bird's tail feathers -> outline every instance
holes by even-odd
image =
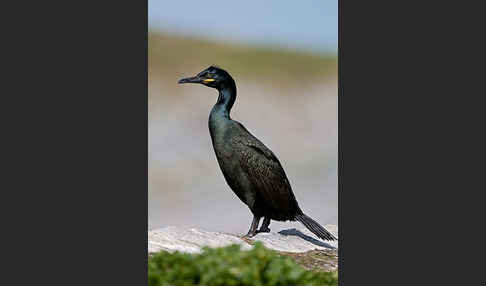
[[[332,241],[334,240],[338,240],[335,236],[328,231],[318,223],[308,216],[302,213],[297,215],[296,214],[295,219],[303,224],[308,229],[318,237],[324,240]]]

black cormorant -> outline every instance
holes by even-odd
[[[279,161],[272,151],[255,137],[240,123],[230,118],[230,111],[236,99],[236,87],[235,82],[228,72],[216,66],[211,66],[193,77],[181,79],[178,83],[198,83],[219,90],[219,96],[209,115],[209,128],[214,150],[221,170],[227,183],[234,192],[249,208],[254,216],[249,230],[246,236],[251,237],[260,232],[270,232],[269,225],[271,219],[279,221],[298,221],[302,223],[311,231],[320,238],[324,240],[338,240],[332,234],[311,218],[303,213],[297,202],[285,173]],[[257,230],[259,222],[262,217],[264,218],[261,228]]]

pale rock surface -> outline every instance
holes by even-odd
[[[200,253],[203,246],[216,247],[221,247],[233,244],[240,244],[243,250],[252,248],[246,241],[235,235],[208,231],[195,228],[184,228],[169,226],[149,231],[148,234],[148,253],[154,253],[162,250],[171,251],[178,251],[192,253]],[[255,241],[260,241],[268,248],[281,251],[298,253],[316,249],[322,250],[331,249],[338,249],[338,241],[322,241],[305,228],[301,228],[297,229],[293,228],[277,232],[263,233],[259,233],[250,240]],[[325,228],[338,237],[338,226],[334,225],[326,225]]]

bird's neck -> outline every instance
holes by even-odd
[[[217,115],[230,119],[230,112],[233,105],[236,99],[236,86],[234,82],[234,80],[227,85],[223,87],[219,90],[219,96],[217,101],[213,108],[212,112],[214,112],[216,116]]]

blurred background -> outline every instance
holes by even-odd
[[[219,65],[232,75],[237,85],[237,99],[231,114],[232,119],[239,121],[277,155],[286,172],[301,208],[309,215],[322,224],[338,224],[338,136],[337,25],[337,0],[327,1],[165,1],[149,0],[149,60],[148,83],[149,95],[148,126],[149,130],[148,151],[149,172],[148,183],[148,230],[169,225],[200,228],[244,235],[248,230],[252,217],[248,207],[241,202],[226,184],[214,155],[208,128],[209,113],[217,98],[217,91],[200,85],[177,85],[180,78],[194,75],[212,64]],[[272,221],[270,228],[274,231],[295,227],[298,223]]]

